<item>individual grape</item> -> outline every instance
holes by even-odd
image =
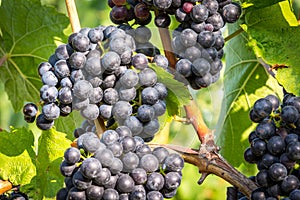
[[[134,38],[137,43],[145,43],[149,41],[152,35],[152,34],[149,28],[145,26],[140,26],[135,29],[135,33]]]
[[[85,65],[84,70],[85,68],[86,72],[93,76],[97,76],[101,74],[102,72],[102,68],[100,63],[100,59],[96,57],[91,57],[87,59]]]
[[[131,50],[131,48],[127,47],[132,44],[130,43],[132,42],[128,42],[126,43],[126,39],[120,36],[116,37],[111,37],[110,44],[109,42],[109,47],[110,51],[114,51],[115,52],[121,56],[126,50]],[[124,34],[125,36],[123,37],[126,37],[125,32]],[[122,63],[122,60],[121,61]],[[127,44],[128,43],[128,45]]]
[[[133,53],[131,48],[129,48],[126,46],[124,50],[120,56],[121,60],[121,65],[127,65],[131,63],[131,60]]]
[[[197,40],[197,41],[202,47],[207,48],[212,47],[214,45],[215,41],[215,37],[213,33],[209,31],[203,31],[198,35]]]
[[[213,46],[215,48],[219,51],[220,50],[224,47],[225,42],[223,37],[221,36],[223,35],[217,35],[219,36],[215,36],[215,42]]]
[[[116,52],[110,51],[105,54],[104,55],[101,60],[101,64],[105,70],[109,71],[113,71],[117,69],[120,65],[121,63],[121,59],[119,55]]]
[[[273,182],[270,178],[268,174],[268,170],[266,169],[262,169],[264,170],[260,170],[257,174],[255,178],[255,180],[261,188],[262,187],[267,187],[273,184]]]
[[[203,88],[202,87],[204,88],[209,86],[212,82],[212,77],[210,73],[206,73],[204,76],[200,77],[196,76],[198,77],[195,77],[194,82],[199,88]]]
[[[101,117],[105,119],[109,119],[112,115],[112,106],[110,105],[102,104],[99,108],[99,112]]]
[[[279,136],[273,136],[268,140],[267,147],[268,151],[272,154],[275,155],[279,155],[284,151],[285,147],[285,143],[283,138]]]
[[[134,8],[134,13],[137,19],[143,20],[147,20],[151,14],[146,4],[142,3],[138,3]]]
[[[70,76],[70,70],[67,64],[66,60],[60,60],[56,62],[54,66],[54,72],[57,78],[58,77],[60,79]]]
[[[72,103],[73,98],[72,97],[72,92],[71,88],[67,87],[63,87],[59,90],[58,94],[58,98],[59,102],[64,104],[68,104]]]
[[[81,80],[77,81],[74,85],[73,90],[74,97],[75,96],[79,99],[83,100],[88,98],[90,93],[91,93],[93,89],[92,85],[87,81],[85,80]]]
[[[45,72],[53,70],[52,69],[52,65],[48,62],[43,62],[39,64],[38,68],[38,72],[40,76],[41,78],[42,76]]]
[[[271,94],[269,95],[268,95],[264,98],[270,101],[272,105],[273,110],[276,110],[279,106],[280,102],[277,96]]]
[[[92,132],[87,132],[81,135],[80,135],[77,141],[77,146],[80,148],[82,148],[87,151],[93,153],[97,151],[101,145],[100,141],[96,134]]]
[[[103,167],[108,167],[113,163],[113,159],[114,157],[112,151],[108,149],[101,149],[97,151],[96,151],[94,155],[95,158],[99,160]]]
[[[92,158],[86,158],[82,163],[80,167],[80,170],[83,176],[89,179],[91,179],[96,178],[100,171],[102,167],[100,161],[96,159],[91,157]]]
[[[88,37],[86,37],[88,36],[81,33],[78,33],[72,40],[72,47],[77,51],[81,52],[85,52],[89,50],[90,46],[90,41]]]
[[[259,200],[263,200],[266,199],[266,195],[264,191],[261,191],[260,187],[259,189],[254,190],[251,194],[251,199]]]
[[[291,123],[295,123],[299,118],[299,113],[297,109],[293,106],[286,106],[282,108],[281,113],[280,115],[282,120],[287,123],[289,124]]]
[[[189,77],[192,73],[192,63],[187,59],[180,59],[176,64],[176,71],[177,71],[182,75],[185,77]]]
[[[151,137],[155,135],[155,133],[157,133],[160,127],[159,121],[156,119],[154,119],[150,121],[145,123],[143,129],[142,135],[147,137],[144,138],[146,138]]]
[[[63,176],[67,177],[71,177],[76,170],[76,165],[74,164],[70,164],[68,163],[64,160],[60,165],[60,171]]]
[[[73,187],[73,188],[69,190],[68,194],[67,199],[78,200],[86,200],[86,195],[84,190],[76,189],[78,188]]]
[[[92,92],[90,94],[89,98],[89,102],[92,104],[96,104],[100,102],[102,100],[103,96],[103,90],[99,87],[94,87]]]
[[[147,193],[147,200],[163,200],[164,198],[162,194],[158,191],[149,191],[151,192]]]
[[[222,16],[218,13],[214,13],[214,14],[208,17],[206,21],[209,24],[213,25],[214,31],[218,31],[219,30],[224,26],[224,22]]]
[[[89,104],[89,100],[88,98],[83,100],[76,98],[74,98],[72,102],[72,109],[77,110],[82,110],[88,106]]]
[[[71,46],[68,45],[70,44],[62,44],[58,46],[55,51],[55,56],[60,60],[65,60],[69,59],[69,54],[70,56],[73,52],[74,51]]]
[[[175,196],[177,192],[177,188],[175,189],[171,189],[163,188],[160,192],[164,197],[165,198],[171,198]]]
[[[140,106],[139,107],[137,111],[137,118],[142,122],[148,122],[152,120],[153,118],[154,120],[155,115],[155,111],[153,107],[149,105],[144,104]]]
[[[54,73],[55,72],[49,71],[45,72],[42,76],[42,81],[44,85],[55,86],[57,85],[58,81],[58,79]]]
[[[267,145],[265,141],[261,139],[257,138],[258,139],[254,139],[251,143],[251,150],[254,155],[259,156],[260,156],[264,155],[267,150]]]
[[[195,46],[190,47],[186,48],[185,52],[184,53],[184,58],[185,58],[191,61],[192,62],[201,56],[201,52],[199,48]]]
[[[104,192],[104,188],[99,186],[93,185],[92,184],[89,188],[88,187],[86,191],[85,191],[87,199],[92,200],[97,200],[102,198]]]
[[[38,108],[36,104],[32,103],[28,103],[24,105],[23,108],[23,112],[24,116],[29,117],[36,117],[38,110]]]
[[[192,65],[192,70],[195,75],[199,76],[203,76],[209,72],[210,70],[210,66],[211,66],[209,62],[204,58],[199,58],[195,60]]]
[[[111,175],[111,173],[109,169],[107,168],[102,168],[98,174],[99,175],[95,178],[93,180],[94,183],[99,186],[103,186],[109,182]]]
[[[137,85],[139,81],[139,75],[134,71],[130,69],[129,69],[127,70],[126,70],[124,74],[121,76],[120,80],[119,80],[121,84],[123,87],[128,89],[133,87]]]
[[[152,172],[152,173],[148,175],[146,184],[146,188],[150,191],[158,191],[162,189],[164,185],[164,178],[160,173],[156,172]]]
[[[292,175],[289,175],[285,177],[281,183],[281,185],[280,186],[282,191],[286,194],[288,194],[292,191],[298,188],[299,184],[299,180],[296,176]]]
[[[119,140],[119,136],[117,132],[114,130],[106,130],[103,134],[101,140],[105,145],[109,145],[114,143],[118,141]]]
[[[105,189],[102,197],[103,200],[115,200],[119,199],[119,194],[116,190],[112,188],[107,188],[109,189]]]
[[[271,165],[268,171],[268,173],[270,177],[272,180],[278,182],[276,181],[281,181],[286,177],[288,172],[287,171],[286,167],[283,164],[279,163],[275,163]]]
[[[190,2],[185,2],[184,4],[183,2],[182,8],[184,11],[185,12],[188,14],[191,12],[194,6],[194,4]]]
[[[123,151],[123,147],[119,142],[115,142],[115,143],[108,145],[107,146],[108,149],[112,151],[112,152],[115,157],[120,157],[122,155]]]
[[[157,148],[154,148],[152,153],[158,160],[160,165],[161,164],[162,164],[166,158],[169,154],[169,152],[163,147],[156,147]]]
[[[203,5],[202,4],[198,4],[194,6],[191,13],[191,18],[192,16],[193,21],[198,23],[207,20],[209,13],[208,9]]]
[[[118,126],[115,130],[118,134],[120,139],[124,138],[125,136],[129,136],[131,137],[132,135],[131,130],[126,126]]]
[[[56,200],[65,200],[67,198],[68,194],[68,190],[65,188],[61,188],[56,194]]]
[[[166,103],[164,102],[165,101],[159,100],[153,105],[151,106],[153,107],[155,112],[155,116],[159,116],[163,115],[166,111]]]
[[[136,88],[134,87],[126,89],[128,88],[125,88],[121,87],[118,91],[119,97],[119,99],[125,101],[129,102],[135,99],[136,95]]]
[[[60,85],[63,89],[63,87],[67,87],[72,88],[73,87],[73,83],[71,81],[69,77],[66,77],[60,80]]]
[[[181,33],[180,36],[180,40],[182,44],[186,47],[190,47],[196,45],[197,41],[197,33],[191,29],[190,28],[186,28],[188,29],[184,29]]]
[[[148,61],[147,57],[143,54],[142,53],[139,53],[135,54],[132,58],[132,64],[136,69],[140,69],[140,70],[144,69],[148,67]]]
[[[128,127],[131,131],[133,136],[138,135],[143,131],[143,125],[135,116],[131,116],[124,121],[124,125]]]
[[[36,123],[37,127],[41,129],[42,130],[48,130],[54,125],[54,121],[52,120],[47,120],[44,116],[44,114],[40,114],[40,116],[39,114],[36,120]]]
[[[123,152],[126,153],[131,152],[129,151],[134,151],[136,147],[136,143],[133,137],[129,136],[125,136],[120,140],[120,144],[122,145]]]
[[[142,90],[142,102],[145,104],[153,105],[154,104],[158,101],[159,95],[158,91],[154,88],[152,87],[147,87]]]
[[[119,99],[118,93],[116,89],[112,88],[108,88],[104,90],[103,97],[104,102],[110,105],[113,105],[117,103]]]
[[[287,154],[288,158],[294,161],[296,161],[300,159],[300,142],[293,142],[289,144],[288,145],[286,149]]]
[[[129,194],[128,193],[124,193],[119,195],[119,200],[129,200]]]
[[[156,171],[157,170],[159,166],[159,162],[157,158],[153,155],[151,154],[147,154],[143,156],[140,160],[139,167],[144,169],[147,173]]]
[[[153,63],[154,61],[156,65],[163,68],[163,69],[167,69],[169,65],[169,61],[168,60],[165,56],[161,55],[155,55],[153,61]]]
[[[92,43],[96,43],[102,41],[104,37],[102,29],[100,27],[97,27],[90,29],[88,33],[88,37]]]
[[[69,61],[70,67],[74,69],[81,69],[85,66],[86,60],[86,55],[85,57],[84,53],[79,52],[75,52],[70,56]]]
[[[81,154],[80,153],[79,149],[72,147],[68,148],[64,153],[64,157],[65,161],[69,164],[74,164],[78,162],[79,162]]]
[[[139,77],[139,81],[140,85],[148,87],[151,86],[155,85],[157,81],[157,76],[155,71],[149,68],[144,68],[146,69],[141,70],[138,75]]]
[[[89,187],[91,186],[92,182],[91,180],[83,176],[83,175],[79,169],[74,175],[73,174],[72,180],[74,187],[75,187],[80,190],[85,190]]]
[[[276,128],[274,124],[274,122],[267,120],[265,120],[258,124],[258,126],[256,128],[256,132],[259,138],[263,139],[267,139],[271,137],[275,134]]]
[[[162,28],[166,28],[170,25],[171,21],[171,19],[169,15],[163,12],[159,13],[159,14],[155,16],[154,22],[157,27]]]
[[[147,144],[143,144],[139,146],[137,145],[135,153],[137,154],[139,158],[141,158],[145,155],[147,154],[151,154],[151,149]]]
[[[119,178],[116,185],[117,190],[121,193],[129,193],[133,191],[135,184],[133,179],[127,174],[122,174]]]
[[[300,199],[300,190],[298,189],[296,189],[292,191],[289,196],[290,200],[296,200]]]
[[[104,183],[104,188],[106,189],[111,188],[115,188],[117,181],[119,177],[119,175],[113,175],[115,176],[112,175],[109,180],[105,185]]]
[[[268,99],[264,98],[258,100],[254,103],[253,110],[258,116],[263,118],[269,116],[271,113],[273,108],[272,104]]]
[[[217,0],[203,0],[202,3],[202,4],[208,8],[210,14],[213,14],[217,12],[219,8],[219,4]]]
[[[121,172],[123,168],[123,164],[121,160],[118,158],[114,158],[112,163],[109,167],[109,169],[111,172],[111,174],[115,175]]]
[[[282,163],[288,170],[292,169],[295,165],[295,161],[294,161],[289,158],[287,153],[283,153],[280,157],[279,159],[280,163]]]
[[[182,23],[185,22],[186,22],[190,20],[190,15],[187,14],[182,8],[178,8],[177,10],[176,8],[175,15],[177,21]]]
[[[231,23],[232,23],[236,22],[239,18],[241,14],[242,10],[241,12],[241,6],[239,4],[235,3],[231,3],[226,5],[225,5],[222,10],[222,14],[226,22]]]
[[[286,144],[287,145],[293,142],[298,142],[299,138],[299,136],[297,134],[291,133],[287,135],[284,139],[284,140]]]
[[[146,192],[145,188],[141,185],[135,185],[133,191],[130,193],[130,197],[129,198],[133,200],[146,199]]]
[[[153,2],[154,6],[161,10],[164,10],[170,7],[172,3],[172,0],[153,0]]]
[[[129,152],[122,155],[121,159],[123,163],[123,171],[128,172],[129,172],[138,167],[139,162],[139,158],[138,157],[135,153],[131,152]]]
[[[262,166],[266,168],[266,169],[270,167],[273,164],[279,162],[279,158],[269,153],[267,153],[263,155],[260,162]]]
[[[73,83],[75,83],[81,80],[85,80],[85,75],[84,75],[82,70],[80,68],[79,70],[75,70],[71,71],[71,73],[70,78]]]
[[[184,165],[184,159],[183,161],[182,157],[175,153],[172,153],[168,155],[164,162],[164,166],[167,171],[172,171],[177,172],[181,171]]]
[[[48,103],[43,106],[42,111],[44,118],[46,118],[48,120],[53,120],[58,118],[60,114],[60,110],[58,106],[54,103]]]
[[[137,168],[133,169],[131,173],[130,174],[130,175],[133,179],[136,185],[141,185],[146,183],[147,179],[147,172],[142,168]]]
[[[95,104],[89,104],[88,106],[81,110],[81,112],[80,112],[83,117],[90,120],[94,120],[97,119],[98,115],[99,117],[99,110],[97,105]]]
[[[129,102],[123,101],[119,101],[113,106],[112,111],[112,113],[114,117],[118,119],[122,119],[124,120],[132,114],[132,107]]]

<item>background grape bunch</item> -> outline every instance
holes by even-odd
[[[300,98],[290,94],[286,94],[281,105],[279,100],[275,95],[270,95],[256,101],[250,113],[250,119],[257,124],[255,131],[251,132],[248,138],[249,139],[250,147],[245,150],[244,157],[247,162],[256,164],[259,171],[253,179],[259,186],[258,190],[253,191],[251,199],[257,200],[260,199],[278,199],[278,196],[293,200],[300,198],[299,181],[299,170],[296,164],[299,162],[300,148],[299,136],[300,126]],[[240,199],[247,199],[246,196]]]

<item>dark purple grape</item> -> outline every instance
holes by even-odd
[[[239,18],[241,14],[242,10],[241,11],[241,6],[239,4],[235,3],[231,3],[226,5],[225,5],[222,10],[222,14],[226,22],[231,23],[232,23],[236,22]]]
[[[272,104],[268,99],[264,98],[258,100],[254,103],[253,110],[258,116],[262,118],[266,117],[270,115],[273,109],[273,105]]]
[[[291,123],[295,123],[299,118],[299,113],[297,109],[293,106],[287,106],[283,107],[280,115],[282,120],[286,123],[291,124]]]
[[[287,175],[287,169],[283,164],[279,163],[275,163],[271,165],[268,171],[268,173],[270,177],[272,180],[277,182],[283,180]]]

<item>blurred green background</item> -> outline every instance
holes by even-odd
[[[172,199],[177,200],[221,200],[226,199],[226,188],[231,185],[221,179],[211,174],[200,187],[197,183],[200,176],[196,167],[186,164],[183,173],[183,177],[182,184],[179,189],[177,195]],[[201,90],[197,92],[191,91],[192,95],[197,99],[197,102],[201,109],[204,118],[208,125],[212,129],[216,129],[216,125],[218,118],[223,94],[222,91],[222,78],[219,81],[208,88]],[[76,2],[79,16],[82,27],[94,27],[100,25],[108,25],[112,24],[109,18],[109,10],[106,0],[77,0]],[[178,122],[172,122],[169,126],[165,127],[163,132],[154,142],[166,143],[196,148],[199,144],[197,137],[193,128],[189,125],[184,125]],[[14,113],[12,106],[4,90],[3,82],[0,82],[0,128],[8,130],[10,126],[19,127],[28,126],[23,119],[21,112]],[[62,0],[41,0],[44,5],[54,6],[59,12],[67,14],[64,1]],[[152,22],[149,27],[152,31],[152,42],[159,47],[161,46],[158,32]],[[299,0],[294,3],[297,3],[295,10],[296,15],[299,16]],[[250,175],[250,171],[244,167],[239,168],[247,175]],[[38,130],[32,124],[29,128],[34,128],[34,132]],[[170,27],[176,27],[175,23]],[[70,33],[70,29],[65,32]]]

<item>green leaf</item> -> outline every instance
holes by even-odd
[[[167,106],[171,108],[169,112],[170,117],[172,113],[172,115],[174,115],[174,113],[178,114],[177,109],[176,107],[180,108],[187,104],[188,104],[191,99],[191,96],[188,89],[183,83],[176,80],[173,75],[162,68],[153,64],[150,67],[157,72],[158,82],[160,82],[164,84],[167,88],[169,92],[169,94],[166,101],[167,101]],[[174,109],[169,106],[168,104],[174,105],[174,107],[176,103],[177,105]]]
[[[277,64],[289,66],[286,68],[278,70],[276,77],[280,83],[284,86],[287,91],[293,93],[298,96],[300,95],[300,91],[298,87],[300,78],[300,61],[299,57],[300,47],[300,27],[294,14],[291,9],[290,5],[288,1],[284,1],[272,6],[260,9],[256,9],[246,14],[246,23],[247,27],[246,30],[250,39],[249,44],[253,49],[255,53],[258,57],[262,57],[264,61],[272,65]]]
[[[0,29],[2,33],[2,38],[0,38],[0,60],[4,61],[3,65],[0,68],[0,79],[5,85],[5,89],[7,93],[15,111],[18,111],[23,105],[23,101],[37,102],[39,99],[39,89],[41,85],[41,82],[37,72],[37,67],[40,62],[47,61],[52,51],[53,53],[57,45],[54,43],[62,40],[66,41],[66,37],[63,33],[63,30],[67,27],[69,23],[68,19],[65,15],[57,13],[54,8],[42,6],[39,1],[21,0],[3,0],[0,7]]]
[[[56,130],[67,134],[67,136],[66,136],[69,140],[73,140],[74,138],[73,132],[75,129],[76,128],[80,126],[83,120],[83,118],[80,113],[76,111],[72,111],[72,112],[69,116],[65,117],[59,117],[59,118],[55,120],[55,124]]]
[[[32,132],[24,128],[15,129],[11,127],[11,132],[3,131],[0,132],[0,180],[9,180],[15,185],[24,185],[30,183],[31,179],[36,175],[36,171],[35,164],[36,155],[34,151],[34,136]]]
[[[53,128],[48,131],[43,131],[41,136],[39,139],[38,154],[36,162],[36,166],[37,172],[36,177],[33,178],[30,183],[20,189],[25,192],[35,199],[53,199],[59,189],[63,187],[64,179],[60,172],[59,167],[63,159],[63,155],[65,150],[70,147],[71,141],[66,138],[66,134],[59,132],[55,131]]]
[[[262,0],[264,1],[260,0],[245,0],[244,2],[243,0],[242,7],[245,8],[252,7],[256,9],[257,8],[261,8],[269,6],[277,3],[281,1],[284,1],[282,0]]]
[[[235,166],[239,166],[244,159],[243,154],[244,151],[249,145],[247,138],[251,131],[255,128],[255,124],[252,123],[249,118],[249,112],[255,101],[270,94],[274,94],[281,98],[282,94],[282,89],[274,78],[268,74],[262,65],[258,61],[251,48],[246,45],[248,44],[246,33],[242,33],[228,42],[225,49],[226,53],[226,66],[224,76],[224,93],[223,102],[216,132],[217,141],[221,148],[222,155],[231,163]],[[229,26],[229,30],[233,32],[239,28],[237,24]]]

